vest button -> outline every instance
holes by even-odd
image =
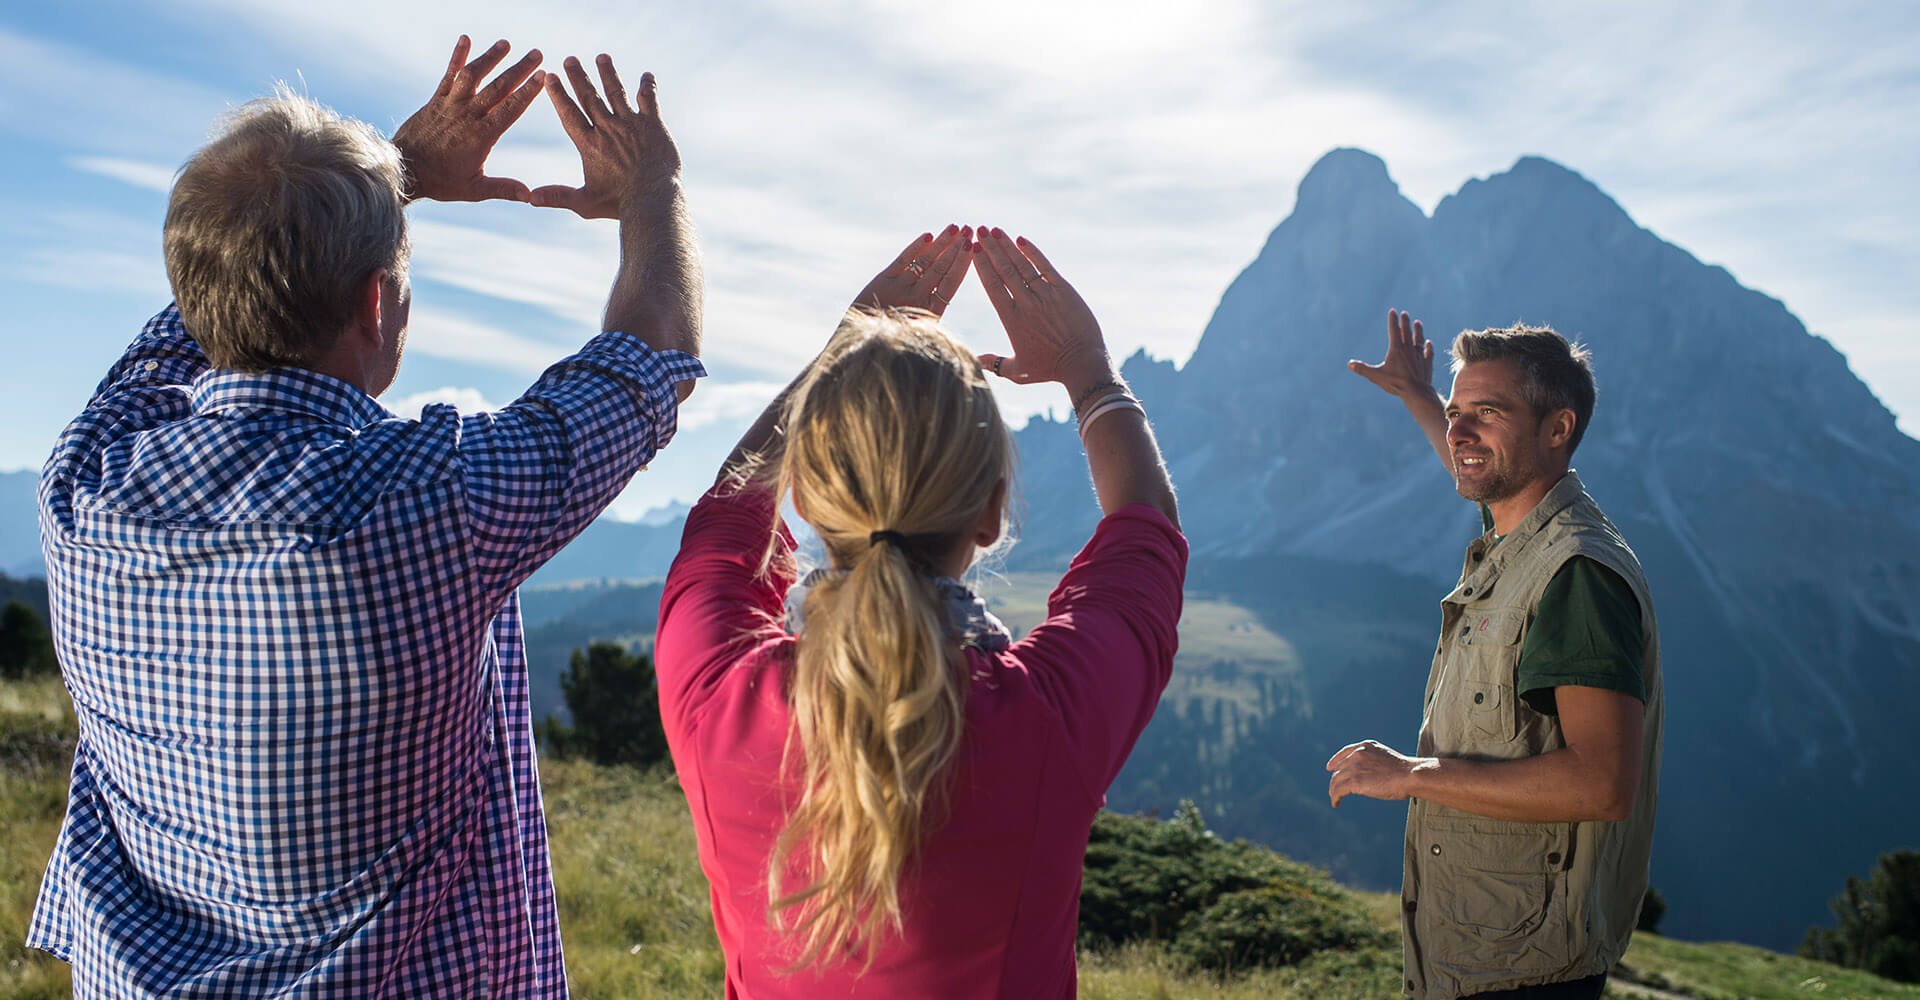
[[[1550,866],[1558,866],[1561,861],[1561,854],[1558,852],[1552,852],[1547,857],[1547,861]]]
[[[1464,594],[1467,596],[1471,596],[1474,592],[1474,588],[1470,586],[1464,589]]]
[[[1416,984],[1410,979],[1406,981],[1406,990],[1411,993],[1416,991]]]
[[[1417,907],[1416,901],[1411,899],[1403,900],[1403,910],[1407,912],[1412,912],[1416,911]]]
[[[1442,854],[1442,846],[1436,843],[1430,846],[1430,853],[1435,856],[1438,856]]]
[[[1477,704],[1482,704],[1485,700],[1485,692],[1475,692],[1473,700]]]
[[[1471,626],[1467,627],[1463,627],[1458,636],[1463,639],[1468,637],[1472,632]]]

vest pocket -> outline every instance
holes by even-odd
[[[1515,737],[1514,713],[1511,706],[1514,695],[1513,685],[1487,681],[1469,681],[1461,685],[1460,702],[1470,735],[1478,741],[1509,742]]]
[[[1423,897],[1418,913],[1431,916],[1421,945],[1432,961],[1484,973],[1492,968],[1517,973],[1556,971],[1568,964],[1570,953],[1566,892],[1567,827],[1559,824],[1521,824],[1467,816],[1453,820],[1431,817],[1420,831]]]

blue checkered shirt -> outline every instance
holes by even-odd
[[[567,993],[532,737],[518,585],[599,514],[676,430],[675,381],[705,375],[697,360],[614,331],[596,337],[504,410],[461,417],[451,406],[429,405],[418,421],[398,418],[353,386],[310,370],[212,371],[171,307],[153,319],[61,437],[43,473],[39,503],[57,650],[80,723],[67,812],[26,941],[72,962],[76,996],[549,997]]]

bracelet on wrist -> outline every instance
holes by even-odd
[[[1112,391],[1127,392],[1129,387],[1122,381],[1117,379],[1110,379],[1093,386],[1082,392],[1078,397],[1071,400],[1071,405],[1076,414],[1083,412],[1090,401],[1106,392]]]
[[[1110,413],[1125,410],[1131,410],[1145,416],[1144,408],[1139,400],[1129,394],[1107,396],[1098,401],[1079,422],[1078,432],[1084,441],[1087,431],[1096,420]]]

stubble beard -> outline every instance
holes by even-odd
[[[1456,490],[1463,499],[1484,504],[1494,504],[1517,495],[1524,485],[1523,478],[1515,473],[1508,465],[1491,460],[1484,467],[1478,480],[1470,483],[1459,476],[1457,463],[1455,470]]]

